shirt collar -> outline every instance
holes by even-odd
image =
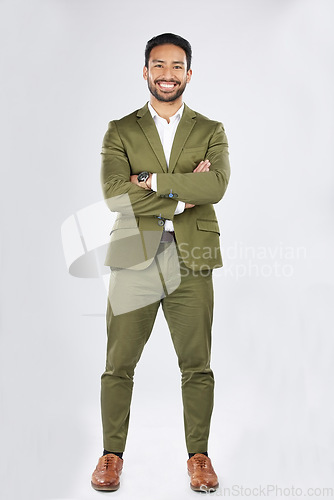
[[[179,119],[180,119],[183,113],[184,109],[184,102],[181,107],[179,109],[173,116],[169,117],[170,121],[171,122],[178,118]],[[148,106],[153,119],[156,117],[160,118],[160,119],[164,120],[156,111],[150,103],[149,101]]]

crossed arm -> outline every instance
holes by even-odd
[[[138,182],[138,176],[136,175],[131,175],[130,177],[130,181],[134,184],[140,187],[149,190],[153,189],[152,188],[152,179],[153,175],[151,172],[146,182]],[[195,173],[208,172],[211,164],[210,164],[209,160],[202,160],[198,165],[193,171],[193,173]],[[196,205],[195,204],[189,203],[185,203],[184,209],[192,208]]]
[[[228,151],[228,145],[224,129],[221,123],[217,123],[216,128],[209,142],[206,156],[206,160],[200,162],[192,172],[186,173],[160,173],[156,174],[157,178],[157,196],[164,196],[168,193],[178,193],[178,199],[186,203],[186,209],[196,205],[200,205],[212,203],[217,203],[222,197],[226,189],[230,175],[230,169]],[[136,176],[131,176],[130,181],[146,189],[151,188],[152,175],[148,180],[146,184],[137,182]],[[194,175],[194,173],[201,173],[206,175]]]
[[[230,174],[227,139],[222,124],[218,123],[208,145],[207,159],[203,161],[190,173],[157,173],[157,192],[150,190],[151,175],[147,185],[137,182],[137,175],[131,175],[130,165],[116,126],[115,122],[111,122],[103,141],[101,179],[103,191],[111,210],[121,211],[113,201],[119,195],[128,195],[133,213],[138,216],[160,216],[167,219],[173,219],[177,203],[174,198],[166,198],[165,194],[171,192],[178,193],[178,200],[182,200],[185,204],[185,208],[191,208],[195,205],[217,203],[222,197],[226,189]]]

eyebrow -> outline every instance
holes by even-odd
[[[164,63],[167,61],[155,59],[151,61],[153,62],[151,63],[157,63],[155,62]],[[173,64],[180,64],[184,65],[185,63],[182,61],[173,61]]]

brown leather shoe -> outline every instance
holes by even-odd
[[[95,470],[92,475],[91,483],[92,487],[96,490],[109,491],[114,491],[118,489],[120,485],[120,477],[122,470],[123,464],[123,460],[116,455],[111,453],[105,455],[100,458],[97,465]]]
[[[215,491],[219,485],[217,475],[216,475],[210,460],[206,455],[199,453],[194,455],[187,461],[188,473],[190,477],[190,486],[192,490],[197,491],[201,491],[206,492]]]

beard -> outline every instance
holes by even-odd
[[[149,78],[147,80],[150,93],[158,100],[162,102],[171,102],[177,100],[183,93],[185,89],[187,84],[186,82],[178,87],[176,92],[174,94],[174,92],[163,94],[165,93],[159,93],[159,90],[151,84]]]

